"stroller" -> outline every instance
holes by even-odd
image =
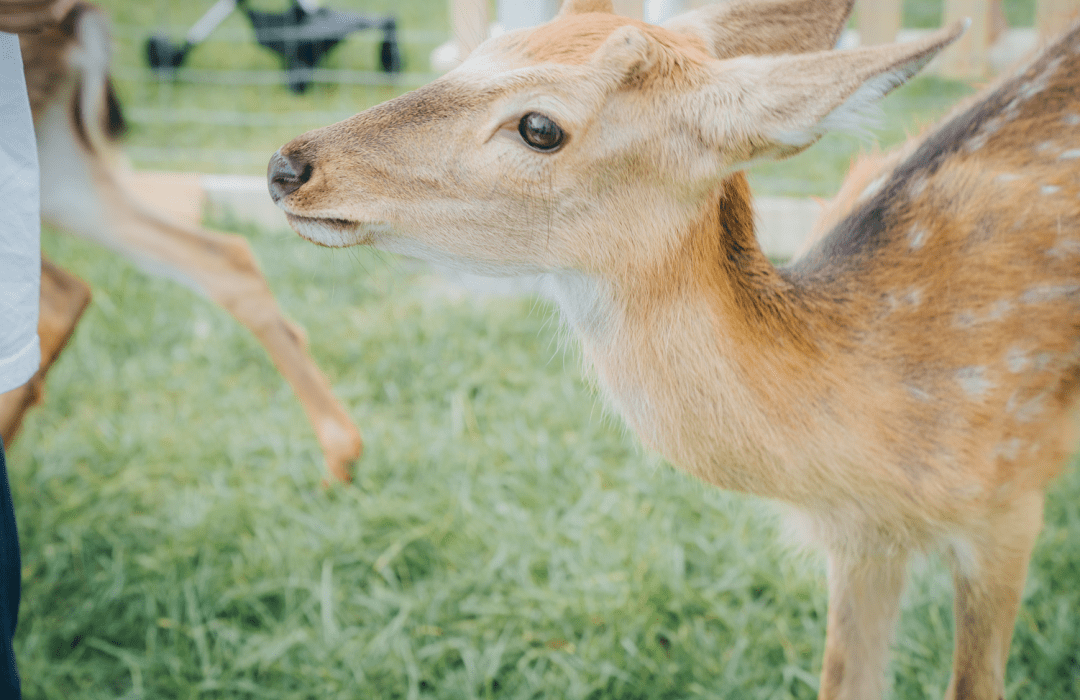
[[[385,73],[401,72],[402,62],[396,35],[396,20],[392,17],[372,17],[315,6],[314,0],[292,0],[291,6],[282,13],[264,12],[251,9],[247,0],[220,0],[190,29],[183,43],[178,45],[164,35],[150,37],[146,45],[148,63],[159,75],[168,76],[180,66],[191,49],[204,40],[238,7],[245,12],[255,31],[258,43],[281,55],[285,64],[290,89],[296,93],[304,93],[311,82],[313,70],[331,50],[351,33],[367,29],[381,29],[383,37],[379,52],[380,65]]]

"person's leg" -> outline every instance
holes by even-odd
[[[0,697],[17,699],[21,697],[21,687],[14,652],[13,643],[21,592],[21,559],[12,498],[7,473],[2,440],[0,440]]]

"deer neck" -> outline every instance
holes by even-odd
[[[819,295],[787,278],[770,263],[756,242],[748,184],[741,172],[722,184],[699,220],[680,239],[686,246],[663,264],[616,278],[578,273],[552,274],[553,293],[567,322],[580,337],[585,360],[595,368],[599,384],[643,441],[686,470],[720,487],[798,502],[814,491],[824,465],[838,458],[807,449],[821,440],[821,426],[807,416],[822,414],[822,403],[846,374],[839,361],[837,337],[842,301]]]

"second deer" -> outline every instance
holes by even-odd
[[[1073,29],[1021,71],[998,84],[924,137],[867,187],[852,210],[798,260],[777,269],[758,247],[745,167],[756,160],[782,158],[808,148],[827,131],[858,126],[863,109],[913,75],[963,30],[956,25],[911,44],[831,52],[852,8],[850,0],[737,0],[711,5],[657,27],[613,15],[609,0],[568,0],[552,23],[490,39],[456,69],[429,86],[287,143],[271,160],[269,189],[300,235],[324,246],[369,245],[490,274],[542,273],[608,397],[644,442],[707,483],[776,499],[791,507],[808,537],[827,552],[829,609],[820,698],[866,700],[879,697],[909,556],[938,550],[950,561],[955,583],[956,634],[949,699],[1001,700],[1004,670],[1032,547],[1041,528],[1044,489],[1068,460],[1076,443],[1080,343],[1080,29]]]
[[[187,224],[144,203],[131,188],[131,174],[115,141],[123,121],[109,78],[111,43],[107,19],[98,7],[78,1],[59,25],[22,37],[24,65],[37,136],[42,185],[41,202],[43,218],[61,228],[94,241],[128,257],[154,273],[173,278],[221,305],[257,337],[299,398],[313,426],[325,458],[330,479],[349,481],[351,463],[361,456],[362,437],[307,350],[304,331],[283,316],[246,240]],[[18,430],[26,410],[41,398],[45,374],[72,332],[89,299],[89,290],[79,279],[45,260],[42,271],[42,301],[39,328],[43,359],[40,371],[26,386],[0,396],[0,436],[8,445]]]

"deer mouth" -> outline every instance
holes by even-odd
[[[377,224],[372,225],[344,219],[327,217],[309,217],[286,212],[286,218],[290,226],[302,237],[311,242],[322,246],[335,248],[369,244]]]

